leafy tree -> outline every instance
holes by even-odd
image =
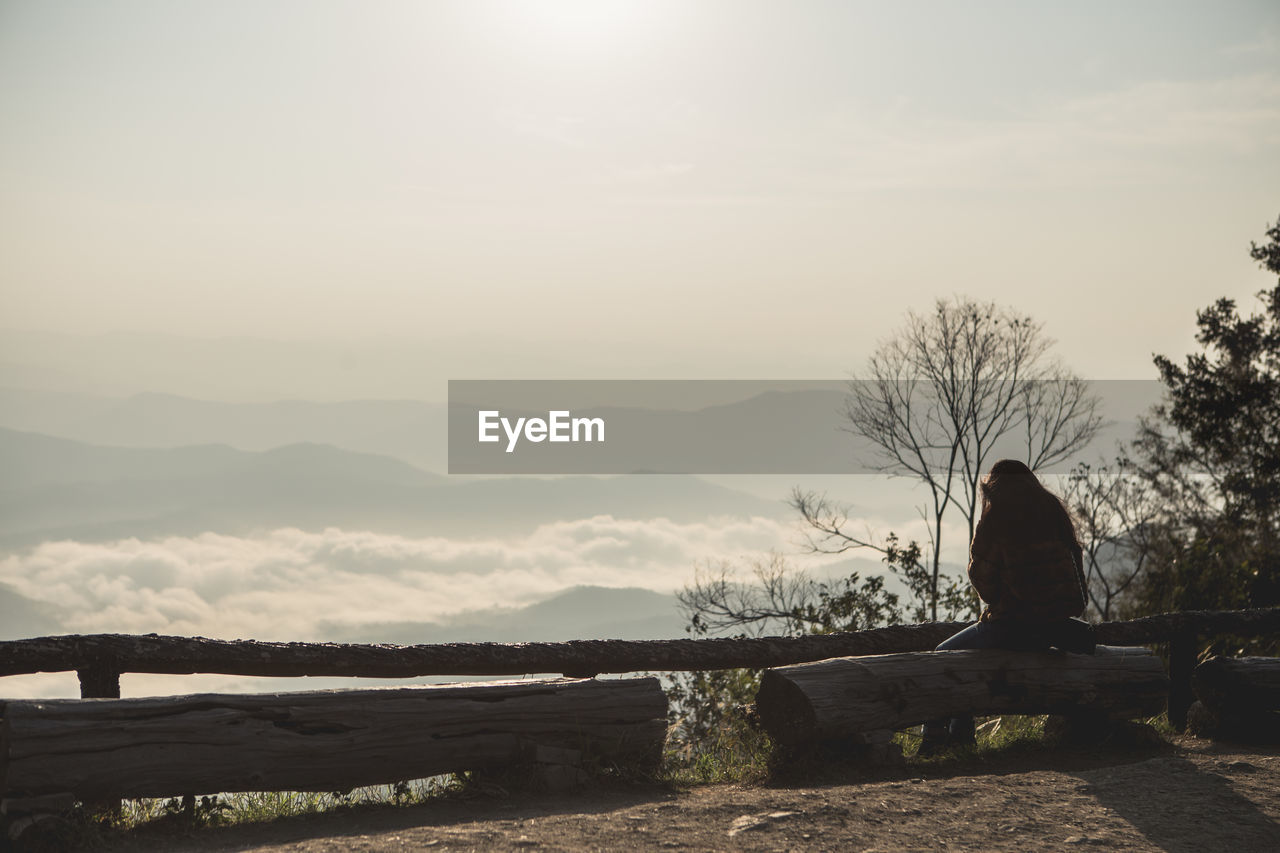
[[[768,747],[768,739],[748,722],[745,709],[754,698],[759,686],[759,670],[729,669],[673,673],[665,691],[668,701],[670,729],[668,743],[674,764],[691,769],[701,781],[726,781],[732,778],[734,769],[763,763],[762,758]]]
[[[1139,594],[1147,610],[1273,606],[1280,603],[1280,285],[1258,294],[1263,311],[1243,317],[1233,300],[1223,298],[1197,314],[1199,352],[1189,354],[1181,365],[1162,355],[1155,358],[1167,400],[1142,422],[1135,448],[1138,471],[1164,502],[1164,535],[1158,544],[1160,558],[1152,561]],[[1266,271],[1280,276],[1280,220],[1267,231],[1267,244],[1251,244],[1251,255]]]
[[[816,581],[805,572],[793,570],[781,555],[773,553],[750,563],[750,580],[741,580],[731,564],[723,562],[697,568],[694,582],[676,594],[689,623],[686,630],[693,635],[724,634],[753,637],[768,634],[796,635],[871,628],[903,621],[901,596],[885,588],[884,576],[862,578],[856,573],[830,582]],[[680,760],[708,780],[720,778],[715,769],[728,764],[750,763],[765,743],[748,724],[743,709],[752,701],[760,683],[758,670],[735,669],[674,673],[667,689],[672,727],[670,742]]]

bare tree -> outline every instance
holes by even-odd
[[[1060,462],[1089,443],[1102,425],[1097,398],[1089,393],[1087,386],[1047,354],[1053,342],[1044,335],[1041,324],[1010,309],[961,297],[937,301],[931,314],[909,313],[904,328],[881,344],[870,358],[865,373],[852,379],[846,401],[847,430],[869,441],[875,453],[874,466],[885,474],[914,478],[926,486],[929,498],[920,511],[928,526],[930,619],[938,619],[943,521],[950,509],[957,509],[967,521],[971,540],[976,521],[980,480],[999,447],[1008,455],[1023,455],[1032,470]],[[869,536],[849,535],[843,526],[844,512],[816,495],[797,492],[791,500],[810,526],[809,548],[819,552],[834,552],[868,546],[885,553]]]
[[[689,620],[688,631],[701,635],[734,631],[754,636],[769,634],[792,635],[867,628],[896,623],[901,617],[900,596],[885,589],[883,576],[861,579],[856,572],[834,582],[816,581],[805,572],[792,569],[781,555],[771,551],[766,557],[750,562],[752,581],[740,579],[726,560],[696,567],[694,581],[676,594],[681,608]]]
[[[1075,467],[1069,477],[1064,497],[1075,519],[1078,538],[1082,546],[1089,600],[1098,617],[1104,620],[1112,618],[1117,605],[1130,593],[1146,568],[1153,551],[1152,540],[1161,516],[1161,501],[1149,484],[1139,477],[1127,459],[1121,458],[1112,465],[1093,466],[1082,462]]]
[[[976,594],[964,579],[948,578],[942,583],[933,569],[926,564],[924,552],[916,541],[902,543],[894,532],[880,538],[870,529],[860,534],[849,533],[847,506],[831,501],[826,495],[795,488],[790,498],[789,504],[800,513],[807,526],[808,551],[832,554],[865,547],[879,553],[890,572],[902,582],[909,593],[905,612],[913,621],[936,620],[940,612],[947,621],[976,616],[980,608]]]
[[[730,562],[723,560],[696,566],[693,583],[676,593],[681,609],[689,620],[688,631],[698,634],[717,634],[731,629],[757,636],[773,631],[788,634],[796,632],[795,613],[811,598],[814,582],[807,574],[789,569],[783,556],[771,551],[766,558],[755,560],[751,565],[752,583],[738,577]]]

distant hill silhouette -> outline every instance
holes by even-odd
[[[34,601],[22,595],[6,584],[0,583],[0,640],[9,639],[17,639],[61,633],[60,625],[51,607],[41,602]]]
[[[172,394],[144,393],[124,398],[101,397],[83,394],[0,388],[0,426],[95,444],[124,447],[159,448],[221,443],[241,450],[261,451],[288,444],[303,443],[327,444],[349,450],[392,456],[426,470],[443,471],[447,466],[445,404],[418,401],[366,400],[326,403],[290,400],[265,403],[229,403],[193,399]]]
[[[613,588],[577,585],[542,601],[522,608],[496,608],[466,612],[440,622],[374,622],[357,625],[324,625],[321,630],[326,640],[340,642],[385,642],[403,644],[450,642],[518,642],[581,639],[659,639],[685,636],[685,622],[679,612],[675,596],[637,588]]]
[[[262,476],[274,473],[295,477],[301,475],[316,483],[354,479],[409,486],[443,483],[447,479],[385,456],[353,452],[313,443],[297,443],[261,452],[240,451],[221,443],[173,448],[146,448],[105,446],[0,428],[0,470],[4,471],[5,489],[130,481],[169,481]]]
[[[394,457],[424,470],[442,472],[448,470],[448,404],[409,400],[355,400],[340,402],[281,401],[262,403],[226,403],[148,392],[125,398],[0,388],[0,426],[98,445],[139,448],[172,448],[219,443],[243,451],[261,451],[296,443],[324,444],[350,451]],[[575,415],[604,418],[611,426],[609,448],[549,444],[522,448],[521,459],[501,457],[506,471],[584,473],[599,471],[596,454],[607,454],[613,471],[738,472],[757,463],[759,472],[827,474],[873,471],[879,457],[874,448],[845,430],[843,385],[835,382],[829,388],[765,391],[741,400],[689,410],[601,406],[575,410]],[[1114,442],[1132,438],[1136,416],[1158,400],[1161,386],[1155,381],[1101,381],[1090,386],[1102,399],[1101,410],[1109,425],[1080,458],[1111,455]],[[474,415],[455,410],[455,428],[474,430]],[[1011,436],[994,454],[1018,456],[1022,445]],[[460,459],[477,450],[461,449]]]
[[[468,535],[480,532],[514,534],[542,523],[610,514],[617,517],[701,520],[715,514],[781,516],[784,506],[691,477],[670,476],[535,478],[496,478],[457,483],[390,458],[311,444],[292,445],[256,454],[216,445],[163,449],[105,447],[0,428],[0,547],[19,547],[54,538],[100,541],[133,536],[192,535],[207,531],[237,534],[292,525],[309,530],[332,526],[414,535]]]

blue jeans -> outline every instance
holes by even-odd
[[[988,649],[1004,649],[1016,651],[1045,651],[1052,647],[1071,652],[1090,654],[1094,652],[1092,628],[1088,623],[1078,619],[1066,619],[1043,624],[1030,624],[1007,620],[980,622],[971,625],[939,644],[935,650]]]
[[[1041,624],[1029,624],[1006,620],[976,622],[936,646],[936,650],[989,649],[1005,649],[1015,651],[1046,651],[1054,647],[1066,651],[1087,654],[1095,653],[1092,626],[1080,619],[1066,619],[1060,621]],[[958,742],[972,742],[974,735],[974,723],[971,715],[929,721],[922,727],[922,736],[925,744],[936,744],[947,739]]]

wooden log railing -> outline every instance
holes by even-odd
[[[111,677],[124,673],[182,674],[201,673],[275,677],[322,676],[401,678],[437,675],[521,675],[533,673],[559,673],[576,678],[608,673],[774,667],[838,657],[929,650],[970,623],[946,622],[884,627],[871,630],[796,637],[720,638],[656,640],[587,640],[517,643],[454,643],[419,645],[304,643],[119,634],[65,635],[0,642],[0,676],[67,671],[79,671],[83,686],[116,687]],[[1258,636],[1280,633],[1280,607],[1237,611],[1188,611],[1094,625],[1099,644],[1126,646],[1169,642],[1177,637],[1231,634]]]
[[[962,715],[1023,714],[1088,714],[1105,717],[1126,718],[1157,715],[1165,706],[1169,680],[1159,659],[1144,648],[1101,647],[1096,655],[977,650],[898,654],[836,659],[766,670],[755,702],[764,729],[778,742],[792,746],[821,741],[891,732],[933,719]]]
[[[296,766],[312,768],[312,776],[267,777],[259,772],[247,781],[236,775],[167,779],[160,787],[231,790],[239,785],[300,787],[308,783],[340,789],[336,779],[367,778],[358,774],[328,776],[321,763],[331,744],[360,751],[354,731],[380,714],[387,719],[370,730],[404,731],[404,738],[387,742],[415,744],[410,730],[422,727],[425,711],[394,713],[400,690],[336,691],[251,697],[217,696],[119,700],[119,678],[122,673],[214,673],[254,676],[332,676],[398,678],[435,675],[517,675],[558,672],[579,679],[601,673],[779,667],[835,658],[926,651],[963,627],[965,623],[928,623],[855,632],[790,638],[696,639],[640,641],[588,640],[559,643],[474,643],[407,646],[235,641],[151,635],[69,635],[0,642],[0,676],[76,670],[82,688],[82,700],[0,701],[0,743],[4,748],[3,788],[26,791],[36,798],[66,793],[68,786],[40,780],[41,768],[62,760],[57,778],[79,780],[70,787],[82,796],[116,797],[153,788],[75,775],[96,765],[75,755],[116,753],[92,741],[149,719],[192,722],[198,729],[220,720],[239,720],[231,729],[260,731],[273,750],[298,747],[308,754]],[[1224,634],[1252,636],[1280,634],[1280,607],[1263,610],[1177,613],[1095,625],[1098,642],[1112,645],[1171,644],[1174,673],[1190,673],[1199,638]],[[654,679],[635,679],[628,687],[618,680],[554,682],[576,698],[556,712],[573,723],[557,731],[582,739],[576,702],[588,690],[629,690],[642,681],[663,705],[626,701],[643,719],[619,716],[637,731],[660,733],[666,705]],[[537,721],[539,715],[517,705],[514,695],[485,707],[506,709],[491,721],[480,713],[460,715],[468,722],[487,720],[485,732],[501,734],[500,762],[512,761],[512,744],[532,744],[545,750],[556,735],[528,738],[519,734],[523,720]],[[195,750],[183,766],[209,764],[219,747],[182,726],[170,745],[158,747],[146,738],[124,738],[140,744],[139,766],[167,767],[173,748]],[[369,694],[350,718],[291,726],[296,710],[309,703],[343,702],[341,695]],[[456,768],[454,758],[442,763],[425,758],[411,760],[398,753],[385,762],[392,777]],[[410,704],[441,692],[488,689],[542,690],[535,682],[524,682],[515,688],[489,685],[406,689]],[[40,752],[44,726],[58,733],[56,749]],[[1188,684],[1170,690],[1170,717],[1178,723],[1172,696],[1191,693]],[[487,751],[467,751],[466,760],[486,762]],[[271,762],[270,767],[294,767],[291,759]],[[425,734],[437,749],[441,739]],[[329,739],[316,750],[320,734]],[[72,749],[80,736],[90,740]],[[606,688],[574,686],[606,683]]]
[[[1214,657],[1198,665],[1193,674],[1193,687],[1198,697],[1216,709],[1228,709],[1234,706],[1267,711],[1280,711],[1280,658],[1266,657],[1244,657],[1240,658]]]
[[[967,624],[955,622],[894,626],[863,631],[798,637],[716,638],[633,641],[618,640],[518,643],[457,643],[407,646],[317,643],[286,643],[144,635],[69,635],[0,642],[0,676],[77,670],[84,698],[118,698],[121,673],[211,673],[252,676],[327,676],[397,678],[439,675],[520,675],[534,673],[558,673],[575,678],[611,673],[777,667],[832,658],[930,650]],[[1170,721],[1181,729],[1192,697],[1190,678],[1201,638],[1221,635],[1262,636],[1280,634],[1280,607],[1235,611],[1187,611],[1095,625],[1098,643],[1123,646],[1168,642],[1171,650]]]
[[[1198,700],[1189,711],[1189,729],[1199,735],[1246,741],[1253,740],[1280,742],[1280,657],[1213,657],[1197,665],[1193,673],[1192,686]]]
[[[495,643],[448,643],[410,646],[225,640],[154,635],[69,635],[0,642],[0,676],[74,670],[80,672],[82,685],[108,683],[91,672],[178,674],[203,673],[281,677],[304,676],[398,678],[438,675],[468,675],[479,676],[559,673],[576,678],[611,673],[769,667],[839,656],[931,649],[967,623],[925,623],[847,633],[786,637],[645,640],[578,640],[559,642]]]
[[[231,790],[334,789],[522,761],[569,770],[585,748],[607,758],[658,754],[665,729],[666,699],[654,678],[598,681],[581,677],[604,673],[781,667],[840,657],[877,655],[897,667],[893,653],[931,650],[965,623],[930,623],[807,637],[500,644],[493,643],[404,646],[233,641],[151,635],[73,635],[0,642],[0,676],[76,670],[81,686],[81,700],[0,701],[0,811],[10,815],[47,811],[71,797],[110,804],[122,796],[157,796]],[[396,678],[433,675],[505,675],[556,672],[577,678],[555,681],[247,696],[215,695],[121,700],[119,682],[121,673],[214,673],[255,676],[336,676]],[[1167,695],[1171,721],[1182,727],[1191,695],[1190,676],[1200,638],[1223,634],[1252,636],[1280,634],[1280,608],[1250,611],[1177,613],[1096,625],[1097,641],[1115,645],[1169,643],[1174,684]],[[985,652],[984,662],[1003,655],[1016,657],[994,677],[975,670],[969,686],[990,692],[972,708],[997,711],[1065,708],[1070,697],[1059,689],[1076,676],[1009,674],[1032,662],[1025,654]],[[1130,672],[1128,688],[1108,690],[1133,706],[1152,699],[1166,677],[1153,657],[1145,672]],[[920,707],[895,701],[892,726],[926,712]],[[776,719],[808,718],[799,705],[783,703]],[[772,727],[783,740],[807,729],[789,722]],[[832,728],[832,721],[813,713],[809,732]],[[873,749],[885,748],[887,730],[875,730]],[[839,718],[841,707],[819,701],[827,717]],[[957,651],[943,656],[913,655],[929,661],[966,656]],[[1030,655],[1050,659],[1045,672],[1060,664],[1062,656]],[[777,694],[794,698],[795,687]]]
[[[78,799],[167,796],[222,792],[287,790],[332,791],[459,771],[511,765],[599,760],[636,765],[657,763],[666,733],[667,701],[657,678],[569,679],[249,695],[217,694],[106,700],[12,700],[0,703],[0,733],[7,748],[0,756],[0,788],[7,797],[27,798],[71,792]]]

